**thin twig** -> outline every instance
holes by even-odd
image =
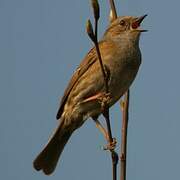
[[[107,72],[106,74],[104,66],[103,64],[101,55],[98,42],[97,40],[98,38],[97,39],[97,34],[96,35],[95,33],[96,41],[94,42],[95,44],[95,46],[97,54],[101,68],[104,79],[104,82],[107,95],[109,92],[108,81]],[[109,113],[109,106],[107,102],[105,100],[104,104],[105,102],[103,109],[104,107],[103,112],[104,110],[103,115],[104,116],[106,121],[108,133],[110,144],[114,142],[113,141],[111,127]],[[118,154],[113,150],[111,150],[112,165],[113,171],[113,180],[117,180],[117,170],[118,158]],[[97,33],[98,26],[97,20],[95,23],[95,32]]]
[[[92,25],[90,20],[88,20],[87,27],[86,26],[87,32],[88,34],[91,39],[94,43],[98,59],[102,73],[103,79],[104,77],[104,82],[106,94],[110,93],[109,92],[108,81],[108,74],[106,72],[105,68],[103,64],[101,55],[98,40],[98,21],[100,16],[98,15],[100,14],[99,11],[100,11],[99,6],[98,0],[92,0],[92,5],[94,13],[95,25],[95,33],[94,33]],[[109,107],[107,101],[103,102],[103,114],[105,118],[106,119],[110,142],[114,142],[113,141],[111,130],[109,116]]]
[[[121,147],[120,158],[121,162],[120,167],[121,174],[120,176],[120,180],[126,180],[126,165],[127,149],[127,134],[128,130],[129,108],[129,103],[130,91],[128,90],[125,95],[124,98],[124,100],[122,104],[122,111],[123,117],[122,121],[121,140]]]
[[[97,41],[93,42],[95,43],[95,47],[96,49],[97,55],[101,68],[102,73],[104,80],[105,88],[107,95],[109,93],[108,80],[108,76],[107,78],[106,72],[104,66],[102,62],[102,59],[100,51],[98,42]]]
[[[94,13],[95,25],[95,34],[94,32],[90,20],[88,21],[87,28],[87,32],[89,36],[94,43],[96,49],[97,55],[101,69],[104,80],[106,94],[110,93],[109,92],[108,81],[108,75],[105,70],[105,68],[103,64],[102,59],[98,42],[98,23],[100,11],[99,8],[98,0],[92,0],[92,4]],[[108,134],[109,138],[109,142],[108,143],[112,144],[114,139],[112,137],[111,127],[110,123],[109,112],[109,106],[107,101],[105,99],[105,102],[103,102],[103,115],[105,118],[107,126]],[[118,158],[119,160],[118,155],[113,149],[110,150],[111,154],[112,161],[113,173],[113,180],[117,180],[117,170]]]
[[[115,5],[114,0],[109,0],[110,6],[111,6],[112,16],[112,20],[115,20],[117,18],[117,14]]]

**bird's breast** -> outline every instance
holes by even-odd
[[[141,55],[139,49],[128,49],[123,49],[125,50],[120,49],[120,52],[117,52],[111,60],[105,64],[109,67],[110,73],[109,88],[111,95],[112,93],[112,104],[114,104],[128,89],[132,83],[135,78],[139,68],[141,61]]]

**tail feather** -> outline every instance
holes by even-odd
[[[46,175],[50,175],[55,169],[59,158],[64,148],[72,133],[73,132],[69,130],[64,128],[63,127],[61,123],[58,128],[55,132],[54,134],[45,147],[36,158],[33,163],[34,168],[38,171],[42,170]]]

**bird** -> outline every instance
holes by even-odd
[[[34,168],[38,171],[42,170],[46,176],[53,173],[57,165],[57,163],[64,149],[64,148],[74,131],[81,127],[87,119],[92,118],[97,122],[97,127],[99,124],[98,120],[98,116],[102,114],[101,102],[100,101],[106,94],[105,85],[100,65],[95,47],[93,47],[87,54],[73,74],[61,100],[59,109],[57,113],[58,126],[52,135],[44,148],[35,159],[33,163]],[[133,16],[120,16],[109,25],[106,30],[100,41],[98,42],[103,64],[108,75],[108,85],[109,89],[108,98],[108,106],[110,107],[116,103],[130,87],[138,72],[141,62],[141,52],[139,46],[139,42],[141,33],[147,31],[140,27],[141,23],[147,15],[137,17]]]

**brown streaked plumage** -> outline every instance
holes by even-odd
[[[34,161],[34,168],[37,170],[43,170],[44,173],[48,175],[53,172],[57,164],[57,162],[68,140],[74,131],[80,127],[89,117],[98,117],[101,113],[101,105],[98,99],[99,96],[105,92],[104,80],[96,54],[95,48],[92,48],[81,63],[72,77],[65,91],[57,114],[57,118],[59,121],[58,127],[43,150],[41,152]],[[124,93],[132,83],[138,71],[141,61],[141,55],[139,47],[139,36],[143,30],[139,29],[140,24],[145,16],[140,17],[140,18],[128,16],[124,16],[122,17],[118,17],[108,28],[99,44],[101,54],[103,62],[109,74],[109,91],[110,95],[109,106],[112,106]]]

